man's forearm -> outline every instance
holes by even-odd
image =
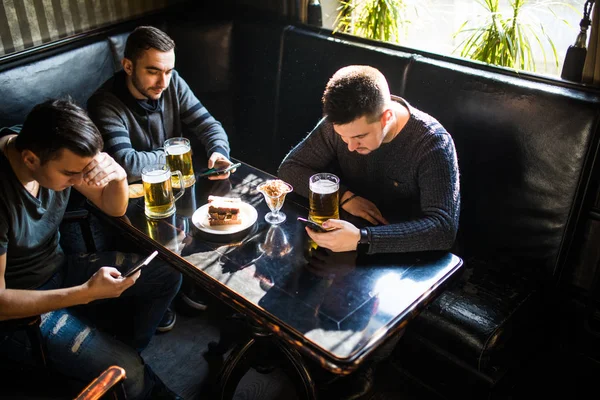
[[[68,288],[52,290],[30,290],[4,289],[0,290],[0,320],[4,320],[22,318],[38,315],[51,311],[76,305],[88,303],[91,299],[87,297],[87,292],[82,285]]]
[[[114,180],[108,183],[104,188],[102,192],[101,201],[102,206],[101,207],[102,211],[107,214],[113,216],[120,216],[124,215],[127,209],[128,201],[128,186],[126,178],[118,181]]]
[[[214,151],[221,153],[229,159],[230,155],[230,149],[227,135],[220,123],[211,117],[213,123],[209,125],[201,127],[197,127],[191,130],[192,134],[191,140],[194,148],[199,144],[204,147],[207,157],[209,157]]]

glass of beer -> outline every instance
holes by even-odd
[[[165,218],[174,214],[176,210],[175,203],[185,192],[185,187],[181,186],[178,193],[174,197],[171,179],[172,175],[177,175],[179,182],[183,181],[181,171],[175,171],[171,172],[170,168],[165,164],[153,164],[143,168],[142,173],[142,179],[144,188],[145,208],[145,213],[147,217],[155,219]]]
[[[176,137],[168,139],[164,143],[164,148],[166,155],[166,163],[172,171],[181,171],[184,183],[183,187],[188,188],[196,182],[192,162],[192,154],[190,141],[186,138],[182,137]],[[176,188],[182,187],[181,186],[179,177],[172,177],[172,186]]]
[[[329,173],[319,173],[310,177],[309,182],[309,220],[321,224],[329,219],[339,219],[339,179],[336,175]]]

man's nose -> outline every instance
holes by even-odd
[[[348,142],[348,148],[350,152],[355,151],[358,147],[358,141],[351,139]]]
[[[165,74],[161,74],[159,78],[158,86],[162,88],[165,88],[167,85],[168,78]]]

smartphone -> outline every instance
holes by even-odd
[[[297,220],[310,229],[314,231],[319,233],[323,233],[328,232],[328,230],[321,226],[321,225],[307,219],[301,217],[297,217]]]
[[[134,274],[143,267],[147,265],[157,256],[158,252],[159,251],[155,251],[146,258],[137,264],[123,275],[121,277],[126,278]]]
[[[199,177],[203,177],[214,176],[218,175],[225,174],[228,172],[241,166],[241,163],[235,163],[225,168],[219,169],[212,168],[202,172],[198,174]]]

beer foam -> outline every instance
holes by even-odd
[[[166,150],[167,154],[170,155],[182,155],[189,151],[190,149],[187,145],[183,144],[177,144],[179,145],[175,145],[169,146]]]
[[[150,171],[143,174],[143,181],[150,184],[161,183],[165,181],[170,178],[170,174],[165,171],[161,170],[153,170],[155,171]]]
[[[327,180],[321,180],[317,181],[310,184],[310,190],[314,193],[320,194],[322,195],[334,193],[338,190],[338,183]]]

